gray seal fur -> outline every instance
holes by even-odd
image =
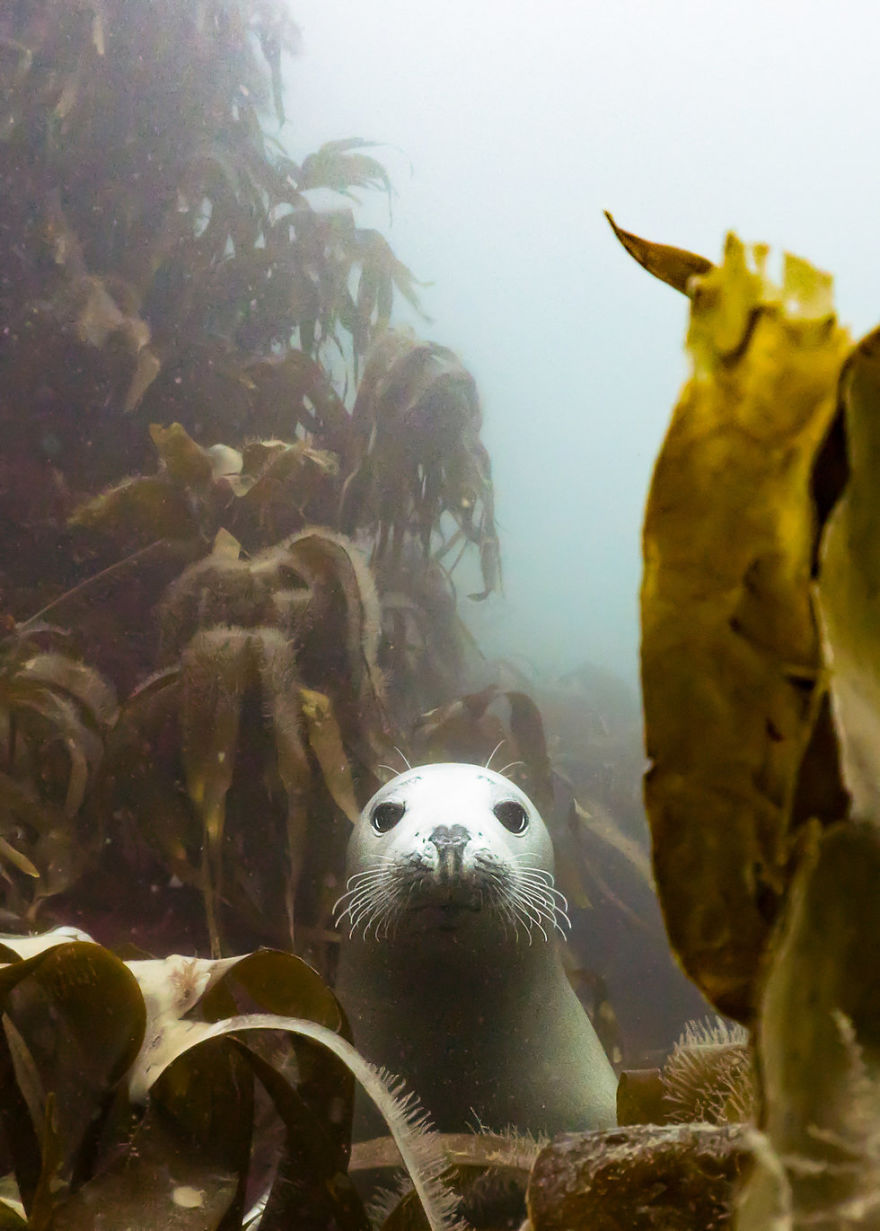
[[[615,1125],[616,1078],[594,1030],[565,975],[553,933],[567,923],[562,895],[553,887],[554,858],[551,840],[540,814],[528,797],[504,776],[479,766],[448,762],[412,768],[381,788],[366,805],[353,831],[346,856],[347,891],[337,905],[343,935],[336,991],[352,1025],[355,1043],[368,1059],[404,1079],[441,1132],[460,1132],[478,1126],[541,1133],[606,1128]],[[360,1141],[387,1131],[372,1108],[358,1104],[354,1137]]]

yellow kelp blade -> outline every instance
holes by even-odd
[[[830,516],[822,542],[818,588],[820,617],[831,674],[831,694],[841,747],[842,768],[855,816],[880,823],[880,484],[880,330],[875,330],[859,343],[845,365],[840,382],[840,409],[843,416],[849,475],[842,496]]]
[[[849,340],[832,313],[830,279],[800,260],[786,257],[782,287],[774,286],[764,272],[765,248],[748,249],[730,235],[721,265],[688,281],[692,304],[688,343],[694,371],[682,393],[655,468],[645,519],[641,662],[647,751],[652,763],[644,785],[653,842],[654,871],[671,941],[687,971],[720,1010],[747,1021],[752,1009],[752,981],[787,875],[795,820],[839,804],[834,756],[802,777],[816,797],[804,799],[798,780],[821,707],[821,659],[810,589],[816,529],[810,482],[814,459],[834,412],[836,383]]]

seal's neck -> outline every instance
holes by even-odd
[[[366,983],[392,1001],[419,999],[429,1003],[437,993],[446,1002],[450,996],[486,1001],[487,994],[502,995],[506,986],[522,986],[524,978],[533,989],[561,975],[561,963],[554,938],[533,937],[531,944],[522,933],[516,938],[500,931],[494,936],[483,920],[480,927],[455,929],[445,932],[407,933],[379,941],[353,937],[344,943],[340,958],[339,984]]]

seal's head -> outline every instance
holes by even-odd
[[[552,843],[540,814],[528,797],[505,777],[487,768],[460,763],[443,763],[411,768],[382,787],[366,805],[352,834],[347,853],[347,891],[337,903],[340,924],[365,940],[393,940],[402,929],[408,941],[434,933],[463,932],[479,918],[481,932],[490,920],[512,940],[548,942],[554,929],[561,931],[567,922],[565,898],[554,888]]]

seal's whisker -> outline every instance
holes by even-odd
[[[394,864],[393,858],[389,856],[384,856],[380,861],[364,871],[352,874],[346,881],[346,885],[351,885],[365,879],[385,875],[392,871]]]
[[[488,883],[486,887],[489,892],[489,899],[490,905],[497,914],[504,926],[506,936],[508,924],[512,925],[515,941],[519,935],[516,911],[513,908],[510,895],[508,879],[502,876],[494,869],[487,869],[487,876]]]
[[[394,751],[396,751],[403,761],[405,765],[407,770],[412,770],[412,766],[407,758],[400,748],[394,745]]]
[[[361,895],[369,895],[376,891],[377,886],[368,886],[360,885],[346,892],[339,897],[334,904],[333,909],[334,914],[347,899],[351,899],[349,906],[353,904],[359,899]]]
[[[555,888],[555,881],[552,875],[544,870],[522,865],[518,865],[516,871],[517,877],[538,884],[554,895],[563,898],[565,897],[560,891]]]
[[[382,908],[393,900],[393,893],[390,887],[376,892],[363,895],[357,904],[356,910],[361,913],[371,907]]]
[[[490,754],[485,764],[484,768],[489,769],[492,761],[497,752],[502,748],[507,741],[505,739],[501,739],[496,745]]]
[[[349,916],[355,929],[364,919],[364,926],[368,927],[371,920],[384,909],[387,904],[393,900],[392,895],[387,892],[383,894],[366,897],[351,908],[349,912]]]
[[[357,899],[350,904],[340,917],[340,920],[347,916],[352,922],[356,924],[358,919],[362,917],[365,911],[369,909],[374,903],[374,898],[371,896]]]
[[[525,872],[531,872],[552,883],[555,879],[552,873],[546,869],[532,864],[526,864],[522,861],[530,856],[524,853],[517,856],[517,865],[519,869]]]
[[[517,901],[530,920],[536,926],[543,936],[545,941],[549,939],[541,923],[541,919],[547,917],[535,904],[522,896],[518,896]]]
[[[552,883],[555,879],[552,873],[546,869],[539,866],[523,862],[532,856],[527,851],[513,856],[513,860],[520,870],[534,873],[548,880]]]
[[[363,893],[370,893],[380,890],[391,878],[387,876],[373,877],[366,881],[361,881],[347,889],[341,896],[341,900],[347,897]]]
[[[532,892],[522,886],[517,886],[517,892],[523,900],[528,902],[545,918],[552,922],[555,917],[555,911],[554,904],[543,895]]]
[[[522,923],[526,933],[530,948],[533,942],[532,931],[532,921],[524,911],[521,903],[515,900],[512,904],[516,914]]]
[[[521,913],[524,917],[528,919],[530,924],[539,924],[540,917],[528,901],[519,893],[515,889],[512,901],[514,905]]]
[[[507,771],[517,766],[525,766],[525,761],[521,760],[516,760],[509,763],[499,770],[497,772],[502,776],[506,775]]]
[[[380,892],[385,888],[384,882],[378,882],[365,885],[361,884],[341,895],[334,905],[334,910],[338,909],[341,904],[347,901],[350,905],[364,898],[367,898]]]
[[[519,882],[534,890],[546,895],[549,898],[559,904],[562,909],[567,911],[568,907],[568,901],[564,894],[557,890],[551,885],[544,881],[540,881],[528,876],[519,877]]]
[[[566,911],[568,907],[568,901],[564,894],[556,888],[552,874],[543,869],[522,865],[517,865],[517,874],[524,880],[538,884],[563,903]]]

